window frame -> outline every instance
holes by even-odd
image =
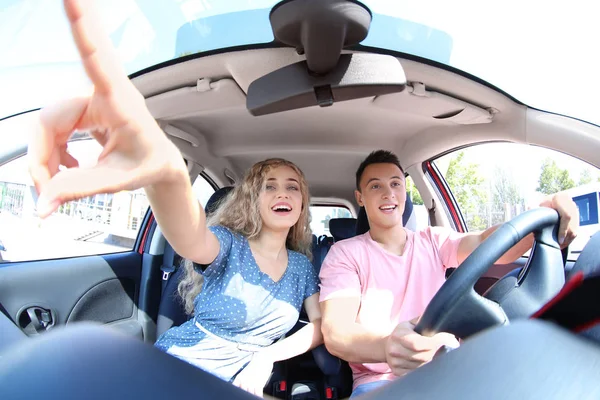
[[[439,158],[452,152],[452,151],[448,151],[422,163],[422,168],[425,176],[429,181],[433,188],[436,196],[441,205],[443,206],[449,221],[457,232],[462,233],[467,233],[468,229],[463,215],[452,191],[447,182],[436,165],[434,161]],[[465,147],[454,149],[453,151],[459,151]]]

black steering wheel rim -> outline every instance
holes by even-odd
[[[478,247],[445,282],[429,304],[415,328],[416,332],[426,336],[431,336],[440,332],[449,332],[462,339],[492,326],[506,324],[511,319],[529,316],[557,293],[564,284],[564,269],[560,247],[557,240],[557,232],[559,220],[558,213],[553,209],[541,207],[526,212],[503,224]],[[530,233],[534,234],[535,240],[529,258],[518,279],[518,284],[510,287],[497,302],[478,295],[474,289],[475,283],[502,255]]]

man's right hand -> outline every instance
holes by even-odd
[[[417,323],[417,319],[411,321],[403,322],[398,325],[387,339],[386,346],[386,360],[393,373],[397,376],[402,376],[428,362],[431,361],[437,351],[441,346],[446,345],[453,348],[458,346],[458,341],[453,335],[446,333],[439,333],[431,337],[422,336],[414,331],[415,324]]]

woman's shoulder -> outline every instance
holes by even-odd
[[[293,265],[303,270],[307,268],[308,267],[313,268],[312,263],[306,255],[297,251],[292,250],[288,250],[289,260],[290,265]]]
[[[246,240],[245,236],[237,232],[226,226],[222,225],[213,225],[209,226],[209,230],[215,234],[219,239],[226,238],[230,238],[236,241],[242,241]]]
[[[306,255],[300,252],[294,250],[288,249],[288,252],[290,260],[293,259],[294,259],[294,261],[310,262],[310,261]]]

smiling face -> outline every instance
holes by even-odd
[[[291,168],[287,166],[281,166],[269,170],[265,177],[263,185],[259,196],[260,212],[263,224],[263,227],[276,231],[285,230],[289,229],[298,222],[302,209],[302,195],[300,182],[300,178],[296,172]]]
[[[364,171],[360,180],[360,190],[355,191],[356,199],[359,205],[364,206],[371,228],[378,227],[378,228],[389,229],[402,224],[402,218],[406,196],[404,173],[395,165],[391,163],[375,163],[367,166]]]

